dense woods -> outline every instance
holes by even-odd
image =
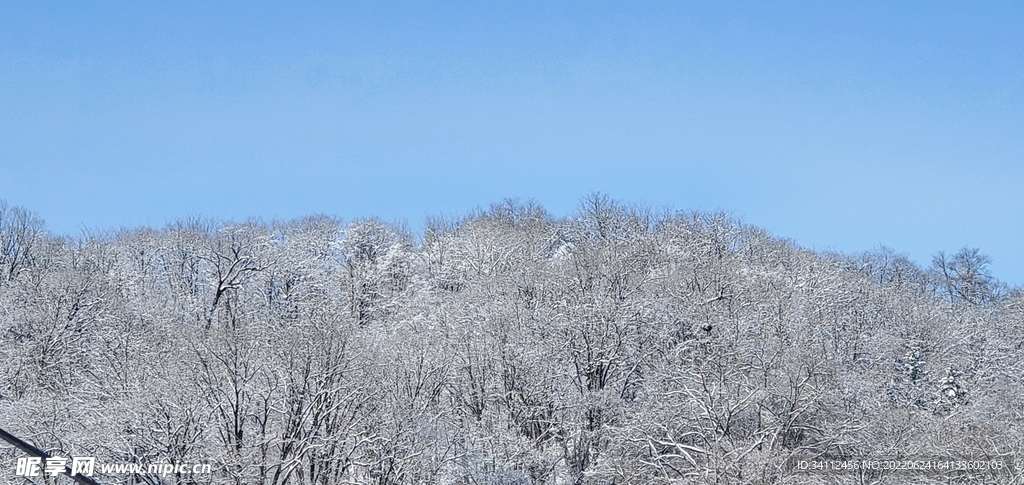
[[[990,277],[985,255],[970,248],[937,256],[926,268],[887,248],[856,255],[816,253],[720,214],[644,210],[592,195],[568,218],[555,218],[537,205],[507,201],[456,220],[434,219],[419,236],[402,226],[371,219],[345,223],[323,215],[293,221],[228,223],[186,218],[161,229],[141,228],[70,238],[51,235],[36,216],[21,208],[0,204],[0,426],[53,453],[115,463],[213,463],[213,475],[97,475],[102,483],[332,484],[963,483],[1011,483],[1022,478],[1014,470],[909,474],[885,471],[814,473],[793,466],[798,459],[859,457],[973,459],[1024,459],[1024,295]],[[0,447],[5,480],[12,480],[16,449]]]

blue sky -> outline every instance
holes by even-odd
[[[290,218],[320,212],[348,219],[374,215],[419,226],[430,215],[459,215],[507,197],[537,200],[557,216],[572,213],[582,196],[598,190],[620,200],[681,209],[723,210],[810,248],[855,252],[885,244],[925,264],[936,251],[973,246],[992,256],[994,275],[1013,284],[1024,283],[1022,232],[1024,155],[1024,3],[846,2],[493,3],[302,3],[8,2],[0,6],[0,198],[37,212],[55,233],[154,224],[193,214],[229,219]]]

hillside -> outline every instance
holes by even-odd
[[[286,222],[223,223],[189,218],[160,229],[140,228],[70,239],[50,235],[30,212],[2,206],[0,224],[0,427],[61,456],[96,455],[98,463],[212,463],[212,476],[96,476],[103,483],[376,484],[925,483],[1020,483],[1022,470],[832,473],[799,470],[799,460],[855,458],[965,460],[1024,460],[1024,294],[1004,288],[985,273],[985,255],[966,249],[921,268],[889,249],[854,255],[816,253],[720,214],[652,212],[591,195],[573,217],[555,218],[536,205],[506,202],[457,220],[433,220],[419,238],[403,227],[372,219],[347,223],[321,216]],[[21,453],[0,445],[0,462],[12,464]]]

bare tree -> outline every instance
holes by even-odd
[[[951,256],[947,256],[944,252],[940,252],[933,257],[932,268],[937,278],[937,287],[952,303],[963,303],[976,305],[995,300],[999,294],[999,287],[988,271],[988,265],[992,262],[989,257],[981,253],[979,249],[964,247]]]

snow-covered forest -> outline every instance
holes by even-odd
[[[971,248],[938,255],[926,268],[887,248],[854,255],[813,252],[721,214],[645,210],[593,194],[570,217],[554,217],[535,204],[507,201],[459,219],[433,219],[419,236],[402,226],[371,219],[343,222],[323,215],[285,222],[224,223],[191,217],[160,228],[136,228],[71,238],[49,234],[40,219],[23,208],[0,204],[0,426],[52,453],[116,463],[213,463],[213,475],[95,477],[102,483],[342,484],[950,483],[942,474],[814,473],[794,468],[794,459],[846,457],[1024,459],[1024,295],[989,276],[985,254]],[[1012,471],[976,473],[979,483],[1012,483]],[[0,443],[5,478],[11,480],[17,451]]]

